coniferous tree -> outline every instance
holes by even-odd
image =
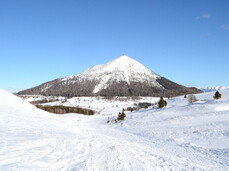
[[[162,108],[167,105],[167,102],[162,98],[164,97],[161,97],[158,103],[158,108]]]
[[[120,111],[117,119],[118,120],[124,120],[126,116],[123,110],[122,113]]]
[[[220,95],[219,91],[216,91],[216,92],[213,98],[218,99],[222,98],[221,97],[221,93]]]

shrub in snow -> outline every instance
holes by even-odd
[[[147,108],[153,104],[146,102],[140,102],[138,105],[139,108]]]
[[[129,111],[134,112],[132,111],[137,110],[137,108],[135,107],[127,107],[127,111]]]
[[[162,108],[167,105],[167,102],[162,98],[164,97],[161,97],[158,103],[158,108]]]
[[[122,114],[120,111],[117,119],[118,120],[124,120],[126,116],[123,110]]]
[[[218,99],[222,98],[221,97],[221,93],[220,95],[219,91],[216,91],[216,92],[213,98]]]
[[[190,94],[188,97],[188,101],[190,104],[196,102],[197,100],[198,99],[194,96],[196,95]]]

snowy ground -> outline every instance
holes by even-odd
[[[36,108],[30,104],[11,94],[0,89],[0,170],[100,170],[134,170],[138,171],[143,170],[229,170],[229,90],[225,90],[221,91],[222,99],[218,100],[213,100],[213,92],[196,95],[200,101],[190,105],[183,96],[169,99],[167,108],[161,109],[154,107],[147,109],[143,109],[137,112],[126,113],[127,116],[124,122],[107,124],[107,116],[101,115],[88,116],[75,114],[61,115],[50,114]],[[106,105],[107,109],[111,107]]]
[[[106,98],[102,97],[74,97],[69,99],[65,99],[68,101],[64,102],[62,101],[66,98],[62,97],[48,96],[35,95],[32,95],[28,96],[21,96],[19,97],[24,97],[23,100],[29,102],[40,100],[49,99],[49,100],[54,99],[58,99],[59,101],[52,102],[48,103],[43,103],[40,105],[47,105],[51,106],[60,105],[68,106],[85,108],[94,110],[97,114],[109,116],[117,115],[120,112],[128,107],[136,107],[136,104],[146,102],[151,103],[153,104],[158,102],[159,98],[155,97],[140,97],[136,98],[122,97],[115,97],[111,99]]]

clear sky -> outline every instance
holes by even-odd
[[[7,1],[0,0],[0,88],[18,90],[26,89],[57,78],[77,74],[92,66],[105,63],[114,59],[125,53],[128,56],[137,60],[156,73],[180,84],[202,86],[225,85],[229,87],[229,0],[223,0],[137,0],[46,0],[5,0]]]

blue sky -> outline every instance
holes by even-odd
[[[125,53],[129,56],[137,60],[158,74],[178,83],[186,85],[188,84],[200,86],[225,85],[229,87],[229,9],[229,0],[166,0],[154,1],[140,0],[136,1],[132,0],[71,0],[65,1],[61,0],[41,0],[37,1],[25,0],[6,1],[0,1],[0,59],[1,63],[0,70],[0,87],[6,89],[20,90],[39,85],[42,83],[61,77],[77,74],[92,66],[105,63],[114,59]]]

